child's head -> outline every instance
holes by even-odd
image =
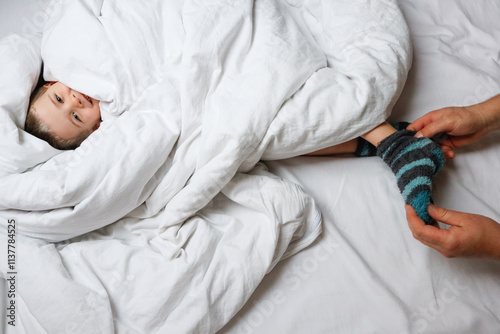
[[[99,127],[101,120],[99,101],[78,92],[58,82],[51,82],[44,85],[34,92],[31,99],[25,123],[25,130],[35,136],[46,141],[53,147],[64,150],[73,149],[77,148],[89,135]]]

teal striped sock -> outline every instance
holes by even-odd
[[[373,145],[367,141],[360,137],[359,136],[357,147],[354,153],[355,156],[360,157],[364,157],[373,156],[377,155],[377,148]],[[397,130],[402,130],[407,128],[407,126],[411,123],[405,122],[397,122],[393,123],[389,123]]]
[[[354,153],[355,156],[360,157],[364,157],[375,156],[377,151],[376,147],[364,139],[360,137],[358,137],[358,141],[356,149]]]
[[[427,208],[431,202],[432,184],[432,179],[440,170],[444,163],[444,157],[440,145],[427,138],[414,138],[415,131],[405,130],[399,130],[382,141],[377,148],[377,155],[383,159],[389,166],[395,174],[398,186],[406,203],[412,206],[415,210],[418,216],[427,224],[431,224],[435,222],[428,213]]]

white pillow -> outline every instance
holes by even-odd
[[[24,125],[30,96],[38,81],[42,64],[40,53],[41,35],[12,35],[0,40],[0,83],[0,153],[0,178],[6,175],[23,172],[30,168],[51,158],[61,152],[52,147],[47,143],[25,132]]]

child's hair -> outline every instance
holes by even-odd
[[[56,149],[65,150],[69,150],[76,149],[90,134],[90,132],[85,132],[75,138],[69,139],[62,139],[54,134],[51,129],[38,118],[35,111],[34,103],[46,92],[47,88],[42,85],[44,84],[39,84],[32,94],[31,96],[25,123],[25,131],[47,142]]]

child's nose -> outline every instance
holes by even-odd
[[[77,107],[81,107],[82,105],[82,103],[74,93],[71,93],[71,98],[73,106]]]

